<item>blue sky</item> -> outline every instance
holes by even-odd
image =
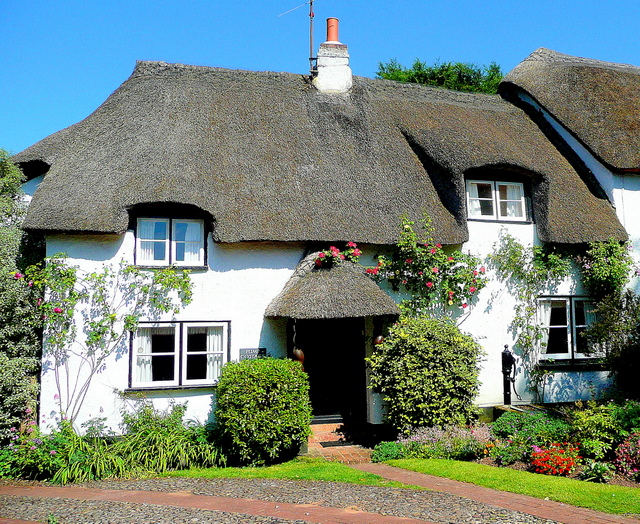
[[[154,60],[239,69],[285,71],[305,74],[308,70],[309,39],[308,6],[301,0],[0,0],[0,147],[16,153],[43,138],[88,116],[132,73],[136,60]],[[507,72],[539,46],[574,55],[640,65],[637,24],[640,17],[640,1],[546,0],[531,2],[520,0],[450,0],[444,3],[425,0],[315,0],[315,47],[325,39],[325,18],[334,16],[340,18],[340,40],[349,46],[353,74],[374,77],[378,62],[395,58],[407,66],[417,57],[426,62],[457,61],[486,65],[495,60]],[[277,16],[302,4],[303,6],[283,16]]]

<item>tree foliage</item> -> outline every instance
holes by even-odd
[[[498,86],[504,75],[500,66],[493,62],[488,66],[479,66],[470,63],[450,62],[436,62],[432,67],[416,58],[411,68],[406,68],[395,59],[391,59],[388,63],[380,62],[376,73],[377,77],[396,81],[428,85],[452,90],[496,94]]]
[[[24,177],[20,170],[11,162],[6,151],[0,149],[0,441],[9,438],[9,428],[21,423],[26,408],[34,408],[38,391],[37,374],[39,370],[39,317],[36,309],[37,291],[33,286],[25,285],[22,281],[22,266],[25,235],[20,228],[26,208],[21,189]]]
[[[480,345],[469,335],[465,334],[449,319],[436,319],[423,316],[403,316],[390,330],[386,339],[367,360],[371,367],[371,386],[382,394],[387,405],[387,420],[395,428],[406,433],[413,427],[428,426],[441,426],[467,423],[476,416],[473,401],[479,390],[479,363],[482,353]]]

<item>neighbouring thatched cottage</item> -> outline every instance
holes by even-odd
[[[317,75],[243,71],[139,61],[133,73],[90,117],[35,144],[14,157],[30,180],[39,182],[23,227],[46,234],[48,255],[66,251],[72,263],[90,271],[121,260],[147,267],[175,264],[192,269],[195,300],[175,317],[143,324],[132,336],[127,358],[113,358],[94,381],[78,422],[100,415],[116,428],[123,399],[141,394],[162,406],[172,399],[189,401],[188,416],[202,420],[208,416],[218,367],[193,380],[180,364],[191,343],[189,333],[199,334],[214,351],[216,364],[262,353],[278,357],[290,356],[294,345],[304,346],[316,415],[347,413],[363,421],[381,422],[379,398],[368,389],[364,359],[385,319],[399,314],[393,299],[360,271],[346,264],[322,273],[313,268],[312,254],[333,244],[357,241],[365,264],[396,241],[402,214],[418,220],[425,210],[433,220],[439,242],[487,255],[504,227],[523,243],[582,244],[593,240],[640,238],[640,178],[640,150],[633,146],[639,134],[640,68],[577,58],[539,49],[508,74],[501,86],[501,96],[471,94],[351,76],[346,47],[335,39],[321,44]],[[575,332],[584,292],[573,280],[540,301],[541,311],[564,310],[564,348],[546,350],[558,365],[546,401],[584,398],[606,386],[606,372],[583,365],[589,359],[578,351]],[[482,292],[476,305],[460,317],[462,328],[476,337],[486,351],[478,404],[502,404],[501,350],[514,339],[508,329],[515,301],[501,283],[493,282]],[[56,409],[54,381],[46,367],[42,376],[41,412],[47,416]],[[155,343],[169,356],[173,371],[168,373],[153,356]],[[516,386],[527,401],[526,376],[520,373]],[[134,354],[138,349],[150,356],[144,362]],[[517,205],[501,207],[507,199]]]

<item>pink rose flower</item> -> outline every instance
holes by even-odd
[[[474,270],[473,273],[473,275],[474,277],[478,275],[478,271]]]
[[[469,288],[470,293],[474,293],[476,290],[476,288],[472,286],[472,287]]]
[[[63,310],[59,307],[55,307],[53,310],[54,313],[58,313],[58,314],[63,312]]]
[[[355,256],[359,256],[363,253],[358,249],[357,248],[353,250],[352,255]]]
[[[486,270],[484,266],[483,265],[480,269],[481,274],[482,273],[485,273]]]
[[[324,252],[320,252],[318,255],[318,258],[321,259],[325,257],[326,256]]]
[[[440,248],[443,246],[439,243],[437,243],[436,246],[436,248]]]
[[[14,278],[17,280],[21,279],[24,275],[19,272],[17,272],[14,274]]]
[[[426,285],[426,287],[430,288],[433,287],[433,282],[429,281],[431,282],[427,282]]]
[[[351,241],[350,240],[347,244],[347,247],[353,248],[357,247],[357,244],[355,242]]]
[[[439,270],[437,267],[433,267],[435,268],[432,268],[432,272],[435,274],[436,274],[440,271]]]
[[[430,252],[431,254],[435,254],[437,250],[435,248],[431,248]]]
[[[467,308],[468,306],[468,304],[467,303],[463,303],[462,306],[462,308]]]
[[[450,257],[447,258],[449,259],[446,259],[450,262],[455,260],[454,259],[451,255]]]

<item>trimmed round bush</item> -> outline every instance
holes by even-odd
[[[298,362],[268,358],[229,362],[224,366],[218,383],[215,402],[215,417],[223,448],[230,462],[242,465],[265,465],[292,458],[306,442],[310,432],[311,410],[308,379]]]
[[[382,393],[387,404],[387,420],[394,427],[407,435],[413,427],[465,424],[476,417],[476,411],[473,402],[479,388],[479,361],[482,353],[481,346],[469,335],[465,334],[450,320],[425,317],[403,316],[390,330],[387,338],[368,359],[371,366],[371,384],[375,390]]]

